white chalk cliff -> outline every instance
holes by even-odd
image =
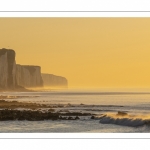
[[[58,87],[67,88],[68,86],[68,82],[66,78],[61,76],[57,76],[52,74],[46,74],[42,73],[42,77],[44,86],[53,87]]]
[[[16,75],[15,77],[16,72],[16,68],[15,55],[15,51],[10,49],[6,49],[2,48],[4,49],[0,49],[0,88],[15,88],[16,86]]]
[[[18,64],[16,66],[15,55],[16,55],[14,50],[10,49],[8,49],[2,48],[4,49],[0,49],[0,90],[11,89],[23,88],[24,89],[23,87],[27,88],[38,87],[46,86],[55,87],[60,87],[67,88],[68,84],[68,82],[66,78],[59,76],[58,76],[51,74],[41,74],[41,67],[39,66],[26,65],[22,65]]]
[[[39,87],[43,86],[43,81],[41,75],[41,68],[40,66],[36,66],[22,65],[17,64],[16,67],[16,76],[17,84],[21,86],[29,88],[32,87]]]

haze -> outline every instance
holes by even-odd
[[[98,87],[102,88],[109,87],[146,87],[150,87],[150,58],[149,60],[150,52],[150,18],[0,18],[0,48],[10,48],[16,50],[16,63],[27,65],[29,64],[41,66],[43,73],[49,73],[66,77],[69,83],[69,87]]]

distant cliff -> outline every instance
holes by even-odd
[[[7,49],[3,48],[4,49],[0,49],[0,88],[6,89],[8,88],[12,88],[12,89],[16,87],[16,77],[15,79],[16,75],[15,77],[16,72],[16,68],[15,55],[15,51],[11,49]]]
[[[51,74],[46,74],[42,73],[42,77],[44,86],[55,87],[67,88],[68,86],[68,82],[66,78],[64,77],[58,76]]]
[[[28,88],[37,87],[42,87],[43,85],[43,81],[41,75],[41,67],[39,66],[22,65],[17,64],[16,67],[16,76],[17,84],[24,87]]]
[[[67,79],[63,77],[50,74],[41,74],[41,68],[40,66],[24,65],[16,64],[15,57],[15,51],[11,49],[7,49],[3,48],[4,49],[0,49],[0,91],[4,91],[9,89],[14,90],[25,90],[25,88],[42,87],[44,84],[44,86],[55,87],[61,87],[65,88],[68,86],[68,82]]]

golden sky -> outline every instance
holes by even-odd
[[[150,87],[150,18],[0,18],[0,48],[10,48],[16,50],[16,62],[20,64],[40,65],[43,73],[49,73],[66,77],[68,80],[70,88],[71,86],[83,87]]]

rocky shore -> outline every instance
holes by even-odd
[[[50,105],[33,103],[25,102],[12,101],[8,101],[1,99],[0,102],[0,121],[17,120],[23,120],[34,121],[51,120],[76,120],[80,119],[80,116],[90,116],[94,115],[90,113],[74,112],[66,112],[56,111],[55,108],[61,108],[62,106],[60,105],[56,106],[52,106]],[[4,96],[3,97],[4,99]]]
[[[52,112],[50,111],[44,112],[37,110],[36,111],[30,110],[23,110],[7,109],[2,109],[4,110],[0,110],[0,121],[17,120],[23,120],[34,121],[51,120],[76,120],[80,119],[79,116],[91,116],[91,114],[89,113],[64,113]]]

